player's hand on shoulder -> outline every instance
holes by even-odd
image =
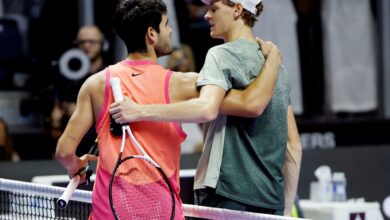
[[[256,40],[257,42],[260,46],[263,53],[265,57],[268,57],[272,51],[272,53],[274,53],[279,54],[280,57],[280,50],[279,49],[273,42],[269,41],[265,41],[257,37],[256,36]]]
[[[130,122],[139,121],[141,118],[141,106],[134,102],[131,98],[125,97],[125,100],[122,102],[116,102],[110,105],[109,113],[111,114],[116,123],[117,123],[121,124]]]

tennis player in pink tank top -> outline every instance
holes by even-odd
[[[93,219],[101,218],[110,219],[112,216],[111,209],[107,209],[109,206],[108,194],[107,190],[111,172],[114,168],[119,150],[121,139],[112,135],[109,130],[110,122],[110,118],[108,112],[108,105],[114,101],[113,97],[109,84],[109,79],[113,77],[120,77],[123,95],[130,97],[140,103],[159,103],[163,104],[170,103],[169,90],[169,83],[172,72],[165,69],[154,62],[146,60],[142,61],[131,61],[127,60],[108,67],[105,71],[106,77],[104,105],[96,123],[96,128],[99,139],[99,150],[100,156],[93,193]],[[160,165],[166,174],[174,190],[176,203],[175,215],[176,219],[183,219],[183,216],[179,191],[180,190],[179,179],[180,144],[186,137],[179,124],[168,122],[159,122],[155,123],[147,122],[140,122],[136,123],[132,123],[131,127],[135,137],[145,149],[150,156]],[[125,149],[125,155],[130,155],[130,149]],[[129,195],[129,199],[137,200],[141,198],[133,198]]]

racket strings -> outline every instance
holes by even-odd
[[[143,159],[133,158],[125,161],[119,166],[117,170],[120,175],[116,175],[113,181],[112,192],[113,202],[114,208],[116,211],[119,219],[170,219],[172,208],[172,201],[169,188],[162,175],[158,170]],[[141,172],[137,167],[130,167],[136,164],[143,168]],[[143,163],[143,167],[138,165]],[[122,174],[121,170],[125,171]],[[155,181],[149,181],[153,179]]]
[[[174,219],[175,213],[175,200],[173,192],[168,179],[159,166],[145,151],[135,138],[131,130],[129,125],[122,125],[122,141],[120,149],[119,157],[111,176],[109,186],[109,193],[110,205],[116,219]],[[110,81],[115,101],[123,101],[123,97],[120,85],[120,79],[114,76]],[[135,156],[129,156],[122,160],[122,154],[124,150],[126,141],[127,133],[138,152]]]

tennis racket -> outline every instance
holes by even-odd
[[[129,125],[122,125],[122,140],[120,150],[116,164],[112,172],[109,184],[109,199],[112,212],[116,220],[133,219],[169,219],[173,220],[175,216],[175,196],[171,185],[166,175],[161,168],[145,151],[133,135]],[[110,82],[115,101],[124,101],[123,96],[121,91],[119,78],[115,77],[110,80]],[[128,134],[135,148],[133,152],[139,153],[122,158],[126,142],[126,137]]]
[[[91,176],[93,172],[90,168],[89,170],[90,163],[88,161],[87,164],[79,170],[76,174],[71,180],[67,186],[61,197],[57,199],[57,206],[62,209],[66,208],[68,204],[70,198],[80,183],[81,177],[86,174],[86,181],[85,185],[89,185],[90,183],[90,176]],[[90,149],[88,153],[88,154],[97,156],[98,154],[97,139],[96,139],[94,144]]]

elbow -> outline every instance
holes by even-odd
[[[248,117],[257,117],[261,116],[264,112],[268,104],[269,103],[264,101],[261,97],[260,100],[258,98],[254,99],[253,97],[244,96],[243,98],[242,96],[242,106],[244,106],[244,108]]]
[[[212,121],[217,118],[218,114],[218,108],[216,108],[213,106],[211,106],[206,104],[204,105],[203,106],[201,111],[202,113],[200,117],[201,117],[199,121],[200,122],[207,122]]]
[[[288,142],[287,147],[287,151],[288,157],[285,159],[293,161],[297,163],[301,161],[302,155],[303,152],[301,143],[298,141],[294,142]]]
[[[199,122],[207,122],[215,120],[218,114],[218,112],[214,112],[216,113],[210,111],[206,111],[205,113],[204,111],[204,115],[203,113]]]
[[[255,103],[251,103],[247,105],[246,109],[248,117],[258,117],[262,115],[264,113],[265,107],[261,105],[259,105]]]
[[[299,139],[297,140],[290,143],[292,144],[290,144],[293,151],[294,151],[298,154],[301,155],[302,153],[302,145]]]
[[[55,159],[61,163],[66,160],[73,155],[73,153],[67,150],[63,143],[62,144],[61,138],[60,138],[57,145],[55,153]]]
[[[254,114],[254,117],[258,117],[262,115],[264,112],[265,108],[258,106],[254,109],[253,109],[252,113]]]

